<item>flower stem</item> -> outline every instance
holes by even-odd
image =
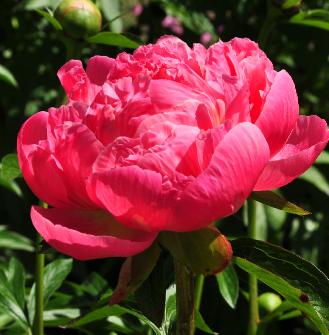
[[[185,265],[174,259],[174,263],[176,280],[176,311],[177,315],[176,330],[176,335],[193,335],[194,333],[195,310],[194,303],[194,277],[192,273],[187,269]]]
[[[247,335],[256,335],[259,321],[258,293],[258,289],[257,278],[253,275],[249,274],[249,317],[248,330]],[[248,215],[248,236],[255,239],[257,237],[256,230],[256,203],[253,199],[248,199],[247,203]]]
[[[40,244],[43,238],[37,233],[36,242],[36,252],[35,259],[36,263],[35,268],[35,307],[34,330],[34,335],[44,335],[44,325],[43,318],[44,300],[43,289],[44,273],[44,269],[45,255],[41,251]]]

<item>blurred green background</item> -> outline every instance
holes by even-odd
[[[316,114],[329,120],[329,0],[294,1],[232,0],[174,1],[99,0],[95,1],[102,13],[104,30],[121,33],[143,43],[152,43],[165,33],[177,35],[189,44],[200,42],[208,46],[219,39],[226,41],[236,36],[247,37],[259,42],[277,69],[285,69],[293,76],[299,96],[301,114]],[[0,8],[0,157],[15,152],[17,132],[24,120],[35,112],[59,105],[63,98],[63,93],[56,76],[57,69],[67,60],[67,51],[58,32],[37,10],[53,11],[59,1],[51,0],[33,0],[27,1],[1,0]],[[324,273],[329,274],[329,208],[328,204],[329,186],[328,154],[324,153],[309,171],[280,192],[287,198],[314,213],[303,219],[262,205],[258,205],[258,216],[259,238],[284,246],[316,264]],[[47,334],[153,334],[144,322],[130,315],[119,316],[115,319],[103,318],[72,330],[56,328],[104,298],[115,286],[122,259],[112,259],[83,262],[74,261],[72,270],[60,290],[55,292],[47,305]],[[0,268],[8,272],[9,260],[15,257],[25,266],[27,295],[32,285],[34,262],[33,248],[34,230],[29,218],[29,207],[37,201],[19,176],[13,155],[7,156],[0,164],[12,166],[10,172],[0,171]],[[246,288],[246,276],[239,272],[241,291],[236,309],[231,309],[220,295],[215,277],[207,278],[201,306],[201,313],[209,327],[223,335],[242,335],[246,333],[247,313],[247,302],[243,293]],[[303,335],[318,334],[307,319],[298,315],[272,324],[265,334]],[[235,215],[218,223],[222,232],[230,238],[244,235],[246,231],[243,209]],[[93,55],[98,54],[115,57],[118,52],[130,50],[108,45],[83,43],[81,57],[84,62]],[[12,317],[2,310],[0,302],[0,333],[6,335],[23,334],[22,329],[16,327]],[[63,262],[63,258],[54,252],[48,252],[47,263],[59,258]],[[70,267],[69,263],[61,263],[64,279]],[[167,264],[168,268],[165,286],[170,282],[171,264]],[[260,293],[270,291],[266,286],[260,286]],[[127,304],[136,304],[133,299]]]

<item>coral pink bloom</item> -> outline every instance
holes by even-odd
[[[140,252],[151,244],[159,231],[166,230],[182,232],[195,230],[209,225],[212,221],[231,214],[238,210],[253,190],[270,190],[287,184],[306,170],[313,162],[326,145],[329,135],[325,121],[316,116],[299,116],[298,101],[293,81],[286,71],[275,71],[270,61],[253,41],[237,38],[227,43],[219,42],[207,49],[197,43],[191,49],[178,38],[166,36],[153,45],[141,46],[133,54],[121,53],[115,59],[99,56],[91,58],[85,72],[80,61],[71,60],[61,68],[58,74],[69,100],[67,105],[37,113],[28,119],[19,133],[18,142],[19,161],[26,181],[37,196],[50,205],[50,210],[35,206],[32,210],[32,220],[35,227],[50,245],[62,252],[80,259],[132,255]]]

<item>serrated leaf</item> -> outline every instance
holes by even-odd
[[[285,212],[298,215],[303,216],[311,214],[310,212],[288,201],[276,193],[275,193],[271,191],[258,191],[256,192],[252,192],[251,197],[253,199],[266,205],[285,211]]]
[[[238,277],[234,268],[233,265],[229,265],[224,271],[216,275],[216,278],[220,292],[222,296],[229,306],[234,309],[236,306],[239,294],[239,282]]]
[[[324,193],[324,194],[329,195],[329,184],[325,177],[324,176],[315,166],[311,166],[304,174],[299,177],[299,178],[308,182]]]
[[[91,43],[108,45],[115,46],[123,48],[131,48],[135,49],[135,48],[139,47],[139,43],[136,42],[121,34],[112,32],[101,32],[97,34],[86,39],[87,42]]]
[[[47,265],[44,270],[44,304],[45,308],[50,298],[54,293],[60,287],[67,276],[71,272],[73,260],[71,259],[60,259],[52,262]],[[29,318],[32,325],[35,313],[35,284],[33,284],[29,296],[28,300],[28,304]]]
[[[111,297],[110,301],[110,305],[117,304],[119,303],[140,287],[140,286],[148,277],[154,268],[159,258],[160,254],[160,249],[158,245],[154,244],[152,246],[143,252],[137,255],[132,257],[128,257],[123,264],[120,271],[117,287],[115,289]]]
[[[321,271],[312,264],[299,256],[280,247],[261,241],[254,240],[246,238],[240,238],[232,242],[235,258],[235,263],[244,270],[254,275],[261,281],[279,293],[290,303],[296,308],[303,312],[306,317],[310,319],[323,335],[329,335],[329,317],[329,280]]]
[[[18,304],[21,308],[23,310],[24,310],[25,302],[25,271],[24,267],[20,261],[15,258],[11,258],[10,262],[9,263],[7,275],[8,281],[14,296],[15,297]]]
[[[0,308],[6,310],[7,314],[13,317],[21,327],[28,328],[28,322],[22,309],[16,300],[14,294],[13,294],[7,278],[3,271],[0,270]]]
[[[59,31],[63,30],[63,28],[59,21],[52,15],[48,12],[40,9],[36,9],[36,12],[46,19],[55,29]]]
[[[217,273],[223,270],[230,262],[232,256],[232,252],[230,244],[226,238],[213,225],[197,231],[183,233],[167,232],[162,232],[159,236],[159,241],[165,248],[169,250],[173,257],[181,262],[190,269],[193,273],[198,274],[208,275]]]
[[[26,237],[15,232],[6,230],[1,230],[0,233],[0,248],[28,251],[30,252],[34,251],[34,247],[32,241]]]
[[[0,80],[3,81],[16,88],[18,87],[18,84],[13,74],[4,66],[0,64]]]

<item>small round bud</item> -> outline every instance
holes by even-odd
[[[57,8],[55,12],[55,18],[60,22],[63,27],[65,33],[69,36],[78,39],[82,38],[86,38],[95,34],[100,31],[102,22],[101,14],[99,10],[93,2],[89,0],[62,0]]]
[[[258,299],[260,309],[262,309],[266,312],[271,312],[281,305],[282,301],[281,297],[278,295],[274,293],[270,292],[266,292],[266,293],[261,294]]]

